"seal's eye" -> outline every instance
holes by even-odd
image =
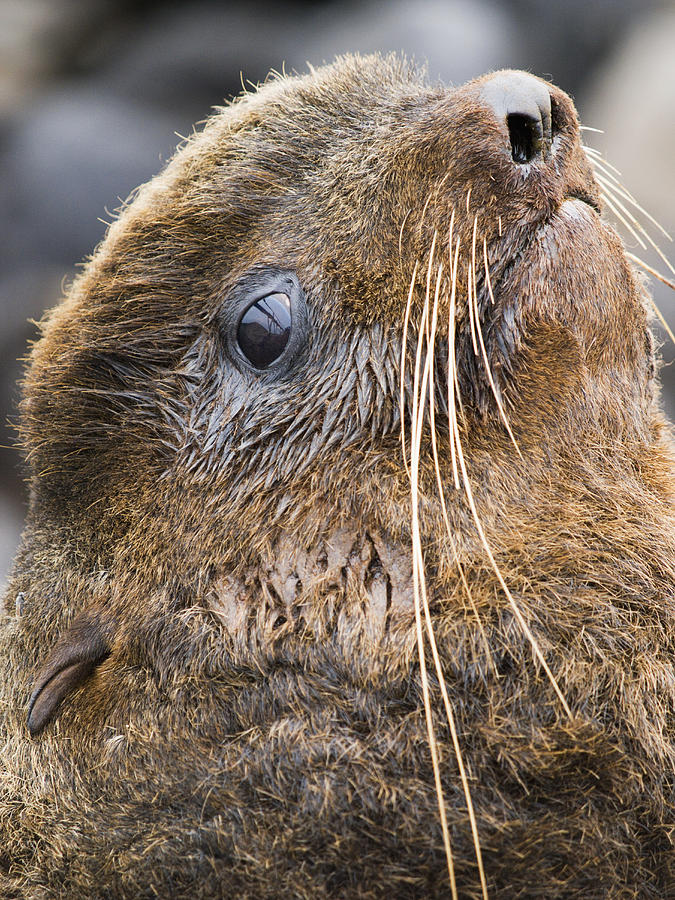
[[[292,319],[290,298],[284,293],[272,293],[258,300],[247,308],[240,320],[237,331],[237,340],[242,353],[255,368],[264,369],[281,356],[288,343],[291,331]]]
[[[303,289],[295,272],[270,266],[259,266],[244,275],[230,290],[223,300],[218,317],[219,330],[224,349],[229,360],[242,374],[251,372],[260,377],[265,385],[279,378],[291,377],[302,362],[302,350],[309,341],[309,321],[307,301]]]

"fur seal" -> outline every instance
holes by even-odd
[[[47,316],[25,379],[21,432],[29,465],[32,504],[7,596],[0,640],[1,703],[0,886],[3,898],[666,897],[675,883],[672,840],[675,749],[675,545],[672,449],[658,403],[645,291],[608,224],[571,101],[560,89],[524,73],[502,71],[453,89],[427,83],[423,74],[399,59],[346,57],[304,76],[278,78],[220,111],[126,207],[62,303]]]

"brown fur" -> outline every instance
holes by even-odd
[[[345,58],[305,77],[274,80],[215,115],[123,212],[63,302],[47,318],[26,378],[22,433],[30,464],[31,508],[7,597],[0,641],[0,896],[10,898],[446,897],[450,890],[424,717],[412,595],[410,488],[401,449],[398,397],[403,318],[413,269],[419,263],[407,353],[410,372],[433,232],[440,242],[430,270],[450,269],[447,235],[453,209],[461,247],[456,340],[462,440],[477,511],[498,565],[570,708],[568,716],[516,619],[479,539],[464,491],[453,488],[442,385],[437,404],[438,441],[450,524],[472,599],[467,598],[443,523],[427,428],[420,466],[420,524],[435,632],[468,772],[490,897],[662,898],[673,895],[675,571],[673,459],[655,397],[653,355],[642,291],[615,235],[592,209],[598,196],[570,100],[554,88],[555,161],[535,163],[525,178],[505,150],[505,130],[481,100],[481,80],[453,90],[433,85],[397,60]],[[278,377],[237,368],[223,349],[218,316],[236,284],[256,265],[295,271],[308,298],[309,338],[288,372]],[[458,888],[462,897],[481,896],[468,813],[434,675],[432,697]],[[485,238],[496,302],[492,306],[479,265],[479,305],[488,356],[522,457],[515,451],[470,338],[465,272],[476,214],[480,249]],[[447,336],[448,285],[442,282],[442,332]],[[408,434],[412,388],[404,390]],[[29,734],[25,705],[35,696]]]

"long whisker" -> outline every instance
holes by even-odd
[[[428,305],[430,301],[431,293],[431,284],[433,260],[437,241],[437,232],[434,231],[429,257],[429,262],[427,270],[426,285],[426,298],[425,303]],[[424,319],[424,332],[428,342],[429,336],[428,309],[427,311],[427,315]],[[421,354],[421,349],[418,343],[418,348]]]
[[[399,398],[402,448],[404,463],[408,477],[410,477],[410,473],[407,456],[405,433],[405,394],[406,372],[407,344],[407,339],[412,303],[412,299],[418,271],[418,263],[416,260],[412,275],[408,295],[404,317],[401,351],[400,376],[400,393]]]
[[[454,402],[452,409],[452,417],[458,429],[459,417],[465,422],[465,416],[459,382],[459,375],[456,357],[456,337],[457,277],[460,242],[458,237],[453,266],[453,281],[450,308],[452,314],[449,323],[450,347],[450,357],[449,362],[453,376],[452,383]],[[460,487],[459,476],[456,480],[456,488]]]
[[[586,145],[583,145],[583,149],[586,155],[592,158],[589,160],[593,166],[600,164],[609,171],[613,172],[618,178],[622,177],[621,171],[607,160],[603,156],[601,152],[595,148],[590,147]]]
[[[437,197],[440,190],[447,180],[451,173],[448,171],[438,184],[435,187],[431,188],[428,195],[423,208],[418,227],[421,232],[428,208],[430,203],[434,197]]]
[[[460,579],[466,595],[476,619],[486,650],[486,655],[493,668],[494,673],[497,678],[498,674],[489,642],[486,634],[465,574],[464,569],[461,563],[449,520],[445,498],[435,435],[432,430],[432,450],[436,479],[444,522],[452,553],[460,575]]]
[[[523,457],[511,428],[501,401],[500,393],[494,381],[484,342],[478,306],[478,301],[476,289],[476,277],[474,268],[473,285],[473,298],[469,300],[474,304],[474,317],[484,366],[491,390],[497,405],[499,413],[511,440],[521,460]],[[489,284],[489,277],[485,241],[483,245],[486,276]],[[494,303],[494,297],[490,286],[490,295]]]
[[[592,148],[584,147],[585,152],[590,155],[590,162],[599,181],[604,178],[609,184],[613,193],[617,193],[633,206],[639,213],[645,216],[668,240],[672,242],[672,237],[660,223],[646,210],[641,206],[633,195],[620,180],[621,172],[615,167],[602,157],[600,153]]]
[[[643,234],[647,241],[673,274],[675,274],[675,269],[661,249],[641,224],[629,211],[619,198],[622,198],[647,219],[671,242],[673,238],[660,223],[639,204],[635,198],[620,181],[621,174],[619,170],[602,157],[599,151],[589,147],[583,147],[594,170],[596,178],[601,186],[603,199],[644,250],[646,246],[636,232],[635,228]],[[633,223],[635,229],[629,224],[619,210]]]
[[[454,219],[455,213],[453,208],[450,225],[449,241],[450,257],[452,261],[450,302],[448,316],[448,380],[447,384],[448,400],[448,415],[451,422],[456,419],[457,412],[455,399],[456,395],[457,380],[455,350],[455,329],[457,274],[458,261],[460,246],[460,242],[458,237],[453,261],[452,256],[452,242]],[[454,484],[457,491],[460,486],[454,437],[454,429],[451,424],[450,431],[450,442],[451,460]]]
[[[646,250],[647,246],[641,238],[638,233],[629,220],[622,214],[620,210],[615,204],[612,197],[608,195],[606,191],[602,191],[601,194],[603,200],[616,216],[633,236],[642,248]]]
[[[491,301],[491,305],[495,305],[495,299],[491,283],[487,253],[487,240],[484,235],[483,242],[483,254],[486,283]]]
[[[415,361],[411,433],[411,453],[410,462],[414,608],[422,690],[427,732],[429,743],[444,844],[453,900],[458,900],[453,858],[441,779],[438,747],[434,730],[422,622],[422,593],[425,594],[423,560],[419,520],[419,466],[424,406],[426,401],[425,392],[420,383],[420,376],[423,345],[427,328],[430,300],[430,278],[436,241],[435,232],[430,251],[426,295],[418,334]]]
[[[638,257],[626,251],[626,256],[633,262],[638,265],[654,277],[675,291],[675,283],[661,274]],[[675,335],[652,296],[647,297],[655,313],[672,342],[675,346]]]
[[[635,230],[640,232],[674,275],[675,269],[663,252],[646,230],[621,201],[622,198],[650,221],[668,240],[673,240],[669,234],[658,221],[645,210],[619,180],[621,172],[605,160],[595,148],[583,147],[594,170],[596,178],[601,186],[603,199],[618,218],[635,238],[644,250],[646,246]],[[627,219],[632,222],[633,228]]]
[[[457,565],[463,587],[475,616],[486,650],[486,655],[492,665],[496,678],[498,674],[489,643],[463,568],[461,563],[449,520],[439,460],[435,423],[435,399],[433,364],[430,375],[430,422],[433,457],[436,479],[443,517],[454,560]],[[454,338],[455,290],[456,284],[454,278],[458,260],[459,240],[454,253],[453,275],[449,313],[449,339],[452,343],[448,353],[449,363],[447,376],[448,380],[448,411],[449,419],[456,422],[456,411],[454,405],[454,385],[455,371]],[[454,432],[452,425],[449,430],[449,438],[455,487],[459,489]],[[454,210],[450,225],[449,244],[452,260],[452,232],[454,217]]]
[[[664,276],[652,267],[638,257],[626,250],[626,256],[632,261],[637,264],[654,277],[671,289],[675,291],[675,281],[671,280]]]
[[[616,184],[615,184],[608,178],[596,171],[595,176],[603,189],[602,193],[606,196],[608,195],[612,200],[630,220],[636,228],[646,234],[646,231],[634,214],[627,208],[620,198],[621,196],[629,202],[636,206],[631,197]]]
[[[471,264],[467,263],[467,296],[471,336],[474,353],[477,357],[478,349],[474,316],[474,309],[472,299],[475,292],[475,256],[477,225],[477,216],[475,216],[473,230],[471,260]]]
[[[617,206],[629,218],[635,227],[645,238],[673,274],[675,274],[675,269],[661,249],[651,237],[647,231],[610,189],[609,183],[596,174],[598,180],[604,188],[602,196],[618,217]],[[631,227],[632,232],[636,237],[640,244],[644,246]]]
[[[402,256],[402,249],[403,235],[406,223],[408,218],[412,211],[411,209],[408,209],[404,218],[403,219],[399,232],[398,248],[399,254],[399,260]]]
[[[421,579],[421,595],[429,642],[450,730],[471,826],[472,835],[482,889],[483,897],[487,900],[487,885],[484,870],[475,814],[465,769],[454,716],[439,655],[432,622],[425,581]],[[421,413],[420,420],[417,424],[417,445],[418,453],[422,435],[425,389],[428,382],[429,411],[433,453],[437,480],[447,529],[455,559],[459,566],[459,559],[452,535],[445,507],[436,443],[435,426],[434,354],[437,323],[438,303],[443,267],[441,262],[438,269],[430,330],[426,320],[427,349],[421,389]],[[415,548],[419,555],[418,564],[422,573],[424,564],[420,545]],[[468,592],[468,587],[460,565],[464,583]]]
[[[636,231],[640,231],[672,273],[675,274],[675,269],[668,259],[641,224],[622,202],[622,199],[650,221],[671,242],[672,238],[659,222],[645,210],[619,180],[621,172],[610,163],[594,148],[584,147],[601,188],[601,193],[605,202],[636,240],[641,247],[646,250],[647,246]],[[635,255],[626,251],[627,257],[655,278],[675,291],[675,282],[669,279]],[[675,345],[675,335],[653,298],[649,297],[649,301],[655,313],[671,340]]]
[[[672,237],[660,223],[647,211],[640,205],[634,197],[616,178],[606,171],[602,174],[596,170],[595,174],[597,179],[600,183],[605,185],[607,190],[611,190],[612,194],[620,196],[629,203],[641,214],[653,224],[668,240],[672,242]]]
[[[420,231],[422,229],[427,210],[432,198],[432,192],[430,191],[425,202],[420,219],[419,227]]]
[[[588,148],[584,148],[589,157],[589,161],[595,172],[600,171],[615,184],[625,188],[620,180],[622,176],[620,171],[603,158],[601,154]]]

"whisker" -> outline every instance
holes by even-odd
[[[596,176],[604,188],[603,197],[607,203],[614,212],[624,223],[634,235],[642,247],[646,249],[645,245],[639,238],[635,232],[626,222],[624,218],[620,216],[617,207],[631,220],[637,230],[641,232],[647,241],[674,275],[675,269],[663,252],[639,221],[637,220],[611,190],[611,188],[606,179],[604,179],[596,174]]]
[[[434,383],[435,379],[433,362],[436,332],[437,328],[438,305],[440,289],[443,273],[443,263],[441,260],[437,272],[431,321],[431,327],[429,327],[429,320],[427,316],[426,340],[427,338],[427,356],[425,360],[425,368],[429,370],[428,375],[430,397],[433,396]],[[430,422],[434,421],[435,408],[432,404],[430,407]]]
[[[440,190],[447,180],[451,173],[448,171],[438,184],[431,188],[424,205],[420,219],[419,226],[420,231],[422,229],[428,208],[431,201],[435,196],[437,196]]]
[[[620,198],[622,191],[619,185],[613,184],[609,179],[597,172],[595,176],[603,189],[602,194],[610,196],[612,200],[632,222],[634,226],[645,233],[642,225],[632,212],[623,204]],[[628,202],[632,202],[636,206],[635,202],[626,191],[623,191],[624,199],[628,198]]]
[[[399,399],[400,413],[402,449],[405,468],[409,478],[410,473],[407,456],[405,433],[405,391],[407,344],[407,340],[412,301],[418,270],[418,262],[416,261],[414,267],[409,289],[404,318],[401,350],[400,377],[400,394]]]
[[[483,895],[487,899],[487,888],[474,810],[460,746],[454,715],[447,691],[447,687],[434,634],[424,575],[424,564],[421,542],[414,548],[418,556],[417,564],[422,577],[420,581],[421,596],[427,633],[436,672],[441,692],[467,806]],[[428,391],[431,432],[437,475],[442,496],[443,492],[436,449],[435,432],[434,351],[438,317],[438,304],[443,267],[441,262],[437,275],[430,328],[428,315],[424,326],[427,339],[426,355],[420,394],[420,417],[417,423],[416,438],[416,450],[419,455],[423,428],[424,400]],[[446,516],[449,534],[454,548],[448,520]]]
[[[477,295],[475,285],[475,271],[474,274],[474,288],[473,295],[474,315],[483,363],[492,393],[496,402],[500,416],[512,442],[521,460],[523,457],[509,423],[500,397],[500,393],[494,381],[485,346],[480,319]],[[489,282],[489,278],[486,251],[484,255],[486,275]],[[492,292],[490,287],[490,294],[492,297]]]
[[[451,307],[452,315],[449,328],[450,338],[450,352],[449,363],[453,374],[453,378],[452,382],[453,386],[454,402],[452,408],[452,418],[458,427],[459,416],[465,422],[465,417],[461,393],[459,385],[459,375],[456,357],[456,318],[457,296],[457,282],[458,262],[460,247],[460,243],[458,238],[453,267],[453,291],[451,295]],[[460,488],[460,483],[458,478],[456,486]]]
[[[478,356],[478,347],[475,327],[474,312],[472,298],[476,291],[475,284],[475,254],[477,227],[477,216],[475,216],[474,221],[472,242],[471,265],[467,264],[467,297],[471,336],[474,354]]]
[[[455,349],[455,329],[457,273],[460,243],[458,238],[455,250],[454,259],[452,261],[452,242],[454,218],[455,213],[453,208],[450,226],[449,243],[450,255],[452,262],[450,299],[448,317],[448,379],[447,383],[448,401],[448,415],[450,421],[456,420],[456,395],[457,379]],[[451,461],[455,488],[459,490],[460,486],[454,437],[454,429],[450,426],[450,441]]]
[[[602,198],[616,216],[633,236],[635,239],[644,250],[648,250],[646,245],[630,222],[629,222],[615,205],[612,199],[607,195],[606,191],[602,191],[601,194]]]
[[[474,302],[475,309],[477,313],[477,286],[476,263],[476,243],[478,222],[475,214],[474,219],[472,239],[471,260],[472,282],[472,290],[469,295],[470,302]]]
[[[431,290],[431,275],[437,237],[437,232],[434,231],[429,257],[427,272],[425,298],[416,347],[412,413],[413,419],[417,421],[419,409],[419,372],[421,365],[421,357],[423,348],[422,335],[427,334],[427,321],[429,309]],[[416,434],[415,429],[411,426],[411,453]]]
[[[653,224],[668,240],[672,242],[673,238],[663,226],[647,211],[642,207],[631,193],[615,178],[610,173],[601,174],[595,171],[596,179],[615,195],[617,194],[629,203],[641,214]]]
[[[447,691],[447,687],[443,673],[432,624],[426,588],[422,580],[421,591],[422,601],[427,629],[427,633],[438,678],[457,763],[467,808],[483,897],[487,900],[487,886],[474,807],[462,754],[455,720]],[[423,558],[417,564],[423,567]],[[474,604],[472,603],[476,616],[478,615]]]
[[[626,256],[633,262],[642,268],[655,278],[663,283],[673,290],[675,290],[675,283],[665,277],[638,257],[626,251]],[[652,297],[648,295],[648,299],[655,313],[673,344],[675,345],[675,335],[672,330],[655,301]]]
[[[590,147],[586,145],[583,145],[583,149],[586,155],[592,157],[589,161],[595,166],[599,164],[616,174],[619,177],[623,177],[621,171],[607,160],[604,157],[600,151],[595,148]]]
[[[424,589],[424,574],[419,519],[419,468],[424,406],[426,401],[425,393],[420,384],[420,372],[424,337],[427,332],[430,298],[430,279],[429,275],[422,316],[418,333],[415,361],[411,434],[411,454],[410,461],[413,567],[413,588],[416,631],[425,717],[444,844],[453,900],[458,900],[453,858],[441,779],[438,749],[433,723],[422,623],[422,605],[421,594]],[[435,232],[429,259],[429,274],[432,267],[436,238]]]
[[[468,307],[470,330],[472,343],[474,350],[474,355],[478,354],[477,342],[475,334],[475,327],[473,315],[473,306],[470,300],[472,293],[472,277],[469,263],[467,261],[466,271],[467,277]]]
[[[669,279],[635,255],[627,251],[626,252],[626,256],[641,267],[646,271],[671,289],[675,291],[675,281]]]
[[[430,191],[424,205],[420,219],[419,227],[421,231],[423,225],[427,210],[430,202],[432,198],[432,191]]]
[[[675,274],[675,269],[661,249],[642,225],[621,201],[620,197],[631,205],[660,231],[670,242],[673,238],[662,225],[638,203],[636,199],[619,180],[616,176],[621,176],[621,172],[605,160],[595,148],[584,147],[595,172],[596,178],[601,186],[601,193],[606,203],[643,249],[647,249],[646,245],[637,233],[641,232],[647,241],[673,274]],[[636,226],[632,228],[625,216]],[[622,216],[620,210],[625,214]]]
[[[435,423],[435,393],[433,381],[433,363],[431,369],[429,394],[430,402],[430,422],[434,468],[443,517],[453,556],[458,568],[462,584],[476,619],[486,650],[486,655],[492,666],[497,678],[498,674],[489,643],[462,565],[460,561],[456,543],[450,525],[439,461]],[[454,407],[454,391],[450,388],[454,378],[454,290],[455,286],[453,281],[450,306],[450,332],[453,350],[447,354],[452,361],[448,368],[448,413],[450,419],[456,421],[456,413]],[[454,444],[454,430],[451,426],[449,436],[455,486],[459,490],[459,483],[456,465],[456,452]],[[459,247],[459,241],[455,251],[453,269],[456,270]],[[454,215],[453,211],[449,241],[452,252],[452,227]]]
[[[459,558],[449,520],[445,498],[440,467],[435,429],[435,413],[430,409],[430,423],[432,439],[432,450],[436,479],[444,522],[453,553],[454,558],[460,572],[460,577],[479,624],[480,629],[484,636],[482,625],[461,564]],[[489,643],[486,638],[486,645],[489,652],[490,650]],[[432,385],[430,385],[430,393],[431,395]]]
[[[435,251],[437,238],[437,232],[434,231],[429,257],[429,262],[427,270],[426,285],[426,298],[425,302],[428,306],[431,294],[431,283],[433,259]],[[425,335],[428,341],[429,337],[428,324],[428,313],[424,320],[425,324]]]
[[[459,572],[462,585],[476,620],[486,651],[486,656],[493,670],[493,673],[497,679],[499,675],[494,659],[491,647],[467,580],[464,568],[461,563],[449,520],[440,470],[436,440],[432,436],[432,449],[436,479],[444,522],[452,553]]]
[[[403,253],[402,248],[403,234],[407,220],[413,209],[408,209],[400,227],[399,234],[398,244],[399,258],[401,258]]]
[[[487,255],[486,237],[484,235],[483,242],[483,254],[486,283],[491,301],[491,305],[495,305],[495,300],[491,283],[491,280],[489,272],[489,267]]]

